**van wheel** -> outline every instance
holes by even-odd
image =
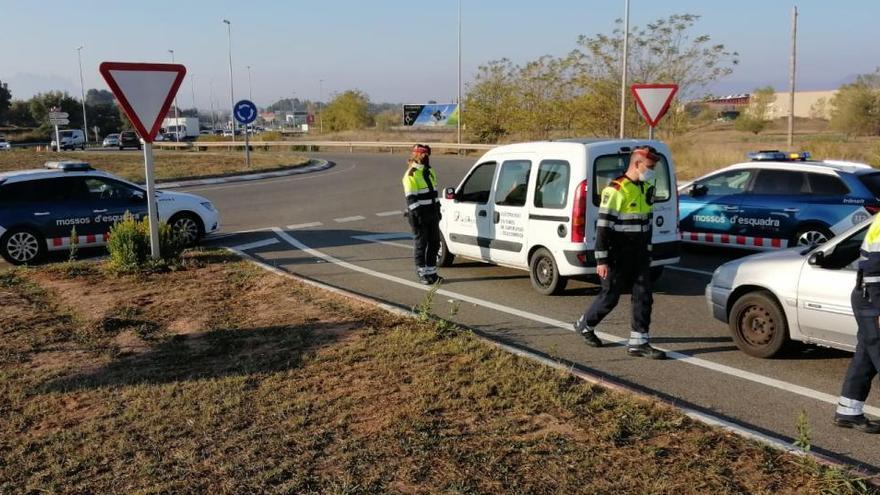
[[[29,229],[12,229],[4,234],[0,240],[0,254],[5,260],[14,265],[19,265],[35,263],[39,261],[45,257],[47,250],[46,243],[42,236],[36,232]]]
[[[544,295],[550,295],[557,294],[564,290],[568,279],[559,275],[558,267],[551,253],[545,248],[539,248],[533,255],[530,261],[530,278],[533,288],[540,293]]]
[[[437,258],[437,266],[442,267],[448,267],[452,265],[454,261],[455,255],[449,252],[448,247],[442,234],[441,233],[440,238],[439,248]]]
[[[744,295],[737,300],[732,308],[728,319],[734,342],[739,349],[749,355],[761,358],[770,358],[779,353],[789,340],[787,324],[783,311],[772,295],[766,291],[756,291]]]

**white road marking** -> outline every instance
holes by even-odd
[[[398,210],[393,210],[395,211],[391,211],[379,212],[375,214],[375,215],[379,217],[384,217],[398,215],[402,215],[403,213],[402,211]]]
[[[407,249],[411,249],[414,247],[410,244],[405,244],[393,242],[389,242],[389,240],[396,239],[412,239],[412,234],[400,232],[402,233],[395,233],[375,234],[359,236],[351,236],[355,239],[369,242],[397,247]]]
[[[703,275],[712,276],[714,272],[682,267],[674,265],[663,265],[667,268],[673,270],[686,272],[699,274]]]
[[[324,224],[321,222],[311,222],[309,223],[297,224],[285,226],[289,230],[295,230],[321,226]]]
[[[334,219],[335,222],[340,223],[346,223],[356,221],[365,220],[365,217],[361,216],[352,216],[350,217],[346,217],[338,218]]]
[[[325,173],[321,171],[303,176],[295,176],[287,178],[278,178],[270,180],[250,181],[243,181],[223,186],[218,186],[196,187],[192,188],[186,187],[180,188],[188,192],[197,191],[213,191],[250,186],[272,185],[280,183],[291,182],[305,180],[310,180],[348,172],[356,168],[358,164],[354,163],[349,167],[343,170],[326,169],[331,170]]]
[[[826,393],[752,372],[654,346],[665,351],[670,360],[679,361],[773,388],[830,404],[836,405],[838,396]],[[368,269],[339,259],[309,247],[277,227],[272,230],[284,241],[308,254],[347,269],[427,292],[431,288],[416,282]],[[438,289],[437,294],[525,319],[574,332],[572,324],[540,315],[443,289]],[[629,339],[602,332],[596,332],[603,340],[625,345]],[[875,416],[880,415],[880,408],[866,405],[864,411]]]
[[[241,251],[245,251],[258,248],[276,244],[281,242],[276,238],[271,238],[246,244],[239,245],[232,248]]]

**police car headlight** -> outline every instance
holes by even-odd
[[[201,202],[200,204],[206,209],[213,212],[216,211],[214,207],[211,202]]]

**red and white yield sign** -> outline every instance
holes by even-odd
[[[144,141],[151,144],[159,130],[186,73],[185,65],[176,64],[111,62],[103,62],[99,69],[126,114]]]
[[[674,96],[678,89],[678,85],[672,84],[632,84],[631,90],[641,114],[651,128],[656,127],[661,118],[665,115]]]

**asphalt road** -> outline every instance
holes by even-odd
[[[597,285],[573,280],[560,296],[540,296],[531,288],[527,272],[461,260],[440,272],[446,281],[434,300],[435,313],[475,328],[498,339],[583,368],[788,442],[797,437],[797,416],[805,411],[812,433],[813,450],[880,471],[880,452],[876,437],[834,427],[831,422],[841,381],[851,357],[849,353],[801,345],[781,359],[765,360],[749,357],[735,348],[726,325],[711,318],[702,293],[713,269],[725,261],[750,253],[730,250],[703,249],[685,249],[680,265],[668,269],[656,285],[651,342],[675,353],[676,359],[661,362],[626,356],[624,347],[616,345],[598,349],[587,347],[569,326],[597,293]],[[369,296],[408,309],[422,301],[426,293],[414,273],[400,181],[406,165],[402,154],[320,154],[316,157],[332,160],[337,166],[318,173],[279,179],[190,188],[184,190],[208,197],[219,207],[224,237],[211,243],[243,247],[249,254],[292,273]],[[456,185],[475,160],[441,155],[431,158],[443,187]],[[626,296],[598,330],[622,340],[629,336],[630,303]],[[868,406],[880,407],[876,393]],[[452,317],[453,300],[459,311]]]

